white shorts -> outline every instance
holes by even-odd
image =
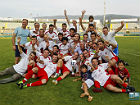
[[[89,88],[94,85],[94,81],[90,79],[87,79],[85,82],[88,88]],[[80,88],[83,89],[83,86]]]

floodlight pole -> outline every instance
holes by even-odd
[[[106,1],[104,0],[104,20],[103,21],[105,27],[106,19]]]

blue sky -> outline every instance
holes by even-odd
[[[104,0],[1,0],[0,3],[0,17],[22,17],[46,16],[59,15],[63,15],[63,10],[66,9],[69,15],[80,15],[82,10],[86,10],[86,14],[89,15],[103,15],[104,11]],[[109,14],[122,14],[129,15],[140,16],[140,0],[106,0],[106,13]],[[31,15],[32,13],[32,16]]]

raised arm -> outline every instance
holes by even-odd
[[[17,39],[18,49],[21,55],[21,53],[23,53],[21,46],[20,48],[20,44],[21,38],[19,36]]]
[[[82,12],[81,19],[83,20],[84,15],[86,12],[84,9]]]
[[[122,20],[121,22],[121,26],[116,29],[115,32],[116,33],[120,31],[124,26],[124,22]]]
[[[87,30],[86,29],[83,25],[82,20],[82,18],[79,18],[79,23],[83,31]]]
[[[68,25],[70,25],[70,22],[67,15],[67,11],[65,10],[64,9],[64,14],[67,21]]]
[[[57,30],[57,26],[56,25],[57,19],[55,19],[53,20],[55,29]]]

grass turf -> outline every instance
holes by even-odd
[[[71,81],[75,78],[71,77],[67,77],[67,78],[63,80],[56,86],[51,83],[52,79],[49,79],[48,83],[45,85],[36,87],[32,87],[21,90],[16,86],[15,82],[10,83],[6,84],[0,84],[0,105],[25,105],[30,104],[39,105],[43,104],[52,105],[66,105],[64,104],[71,105],[105,105],[109,104],[116,105],[140,105],[140,101],[130,101],[129,99],[129,95],[125,93],[114,93],[107,91],[104,88],[102,93],[93,93],[92,90],[93,86],[89,91],[93,97],[93,101],[88,103],[87,98],[88,97],[82,98],[79,97],[82,92],[83,91],[79,88],[81,87],[81,83],[80,81],[76,82]],[[139,83],[140,79],[140,69],[139,71],[140,65],[140,37],[124,37],[118,38],[117,36],[116,40],[117,39],[119,46],[119,53],[120,53],[119,57],[124,60],[128,62],[130,66],[127,67],[130,73],[131,77],[131,85],[135,87],[137,92],[140,92],[140,87]],[[3,70],[8,67],[12,66],[14,63],[14,51],[12,51],[11,39],[0,39],[0,71]],[[2,79],[7,77],[9,76],[3,76],[5,77],[0,77],[0,79]],[[35,80],[32,79],[32,80],[28,82],[35,81]]]

